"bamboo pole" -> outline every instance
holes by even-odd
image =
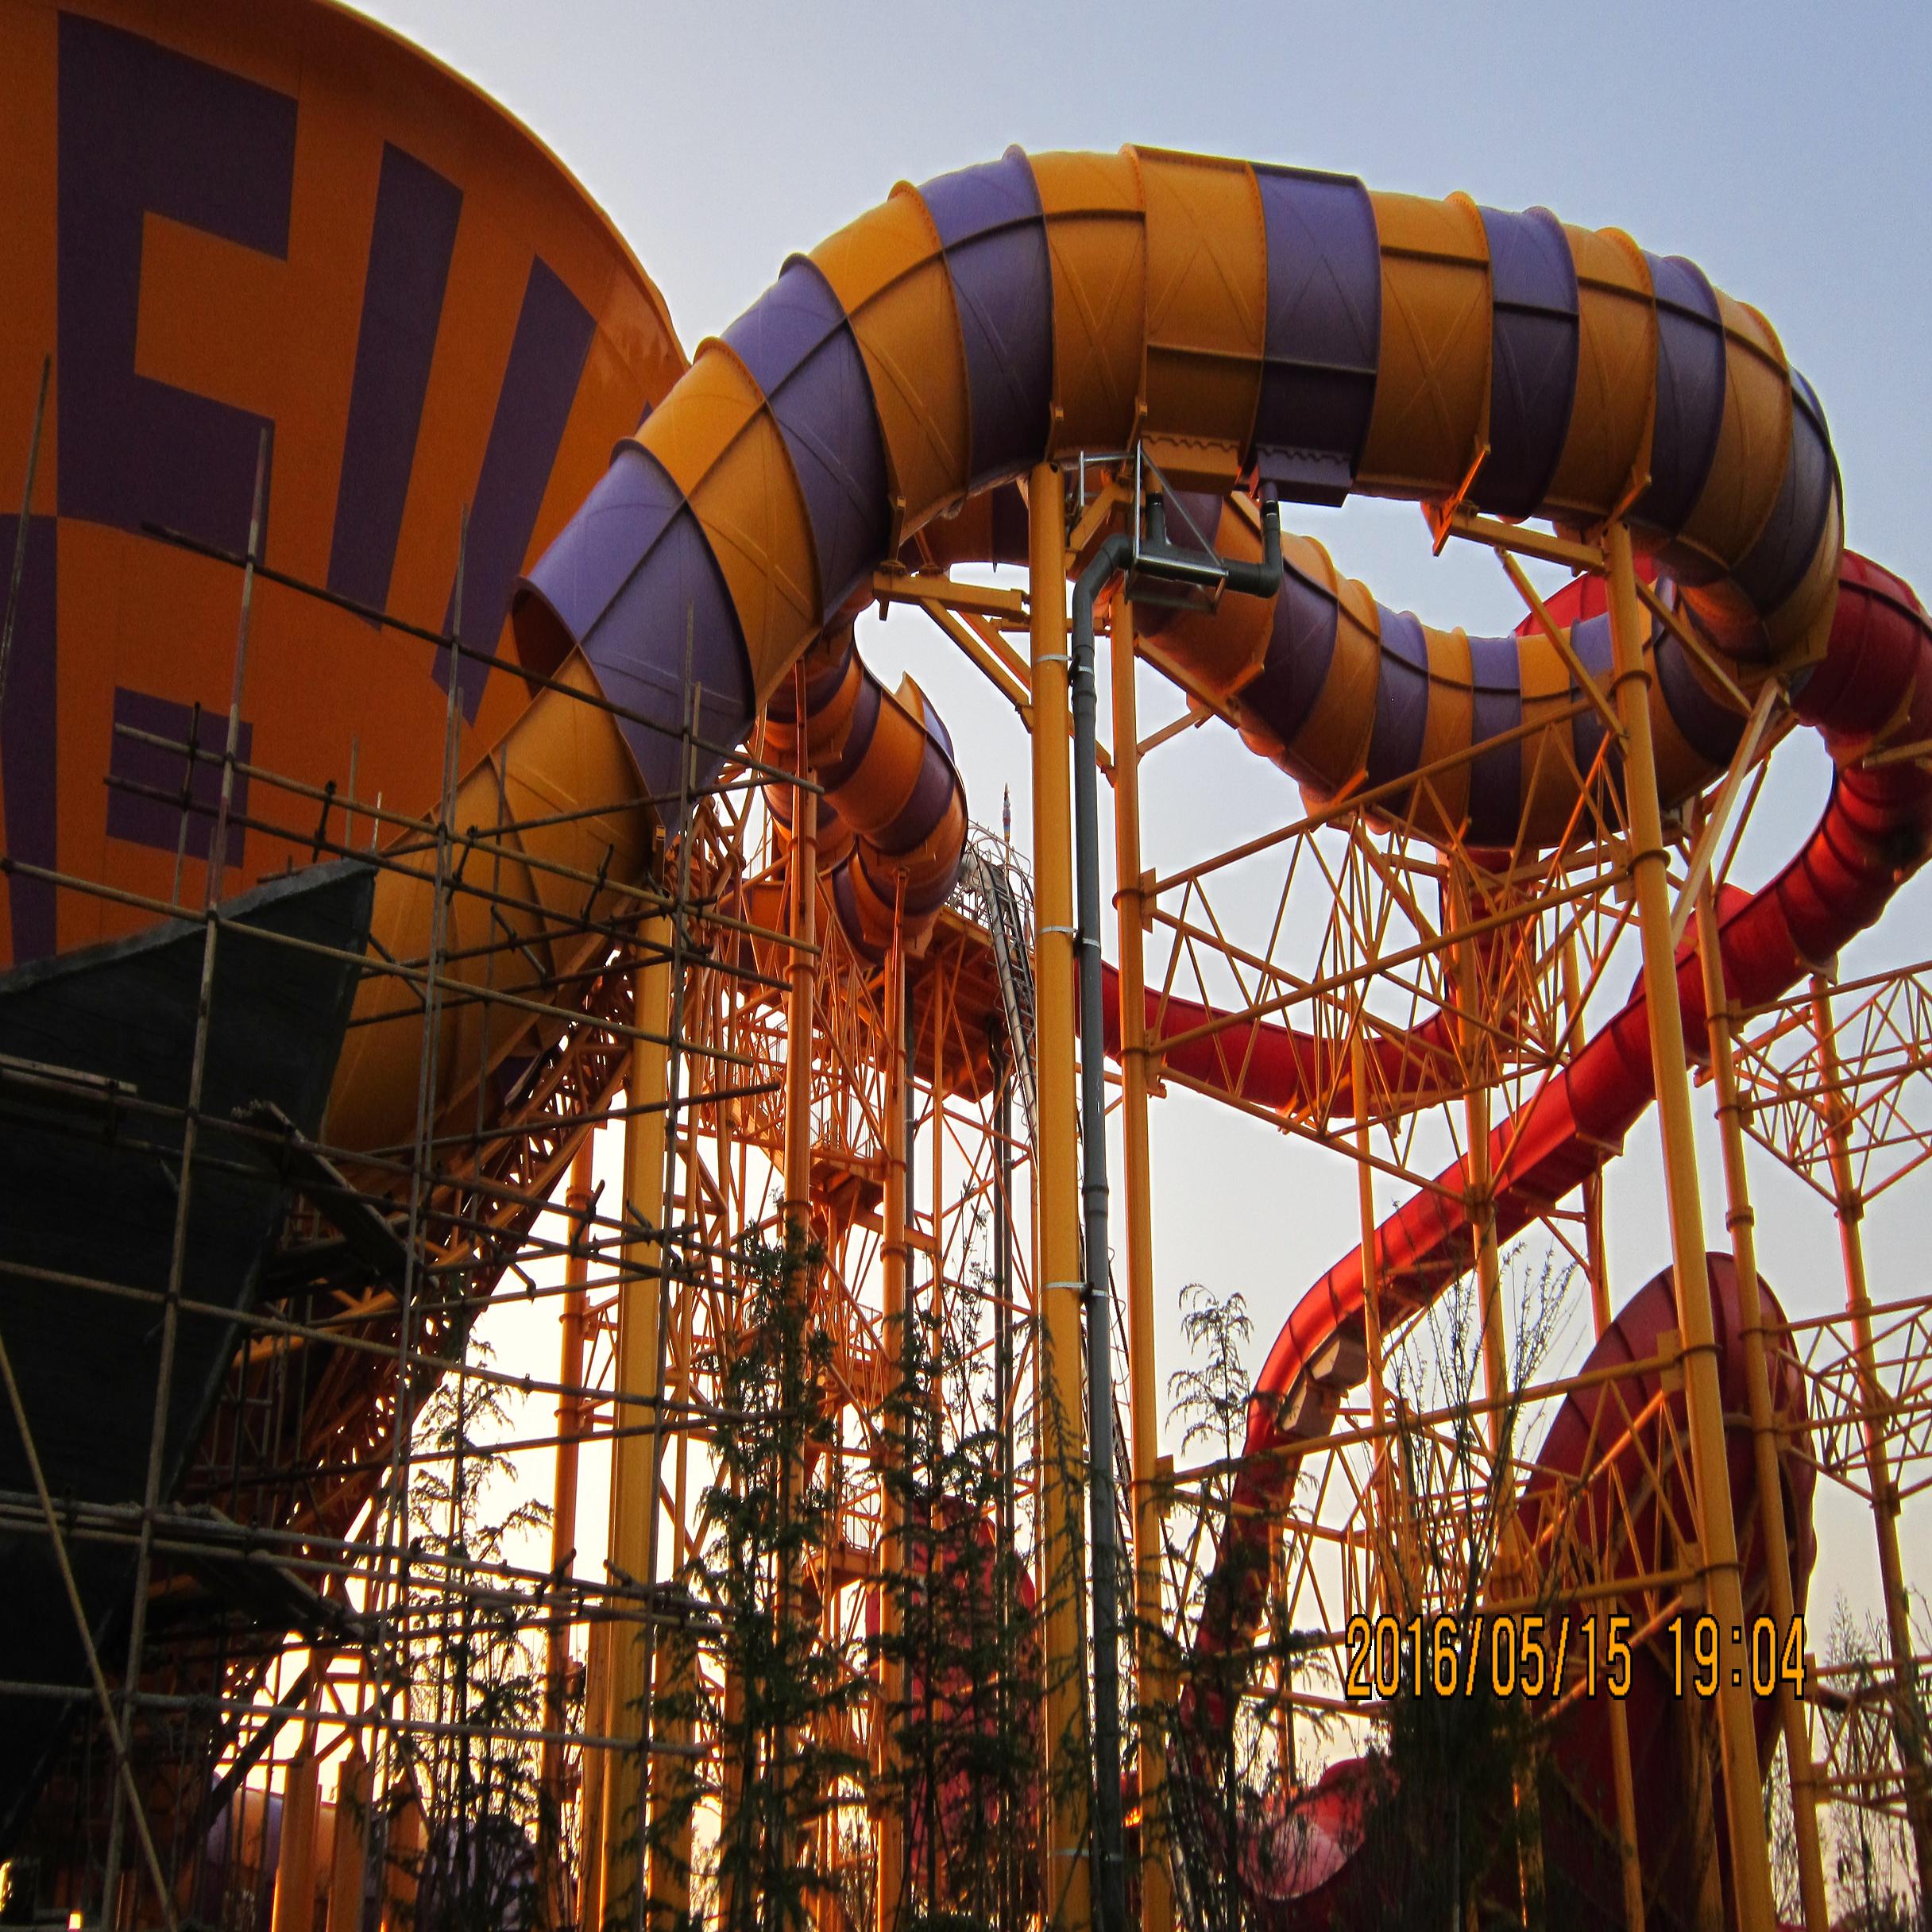
[[[898,1579],[907,1565],[902,1497],[888,1469],[881,1469],[879,1549],[880,1685],[874,1720],[879,1789],[876,1807],[878,1861],[875,1887],[876,1932],[897,1932],[906,1911],[908,1845],[900,1787],[904,1776],[895,1733],[906,1706],[906,1671],[898,1647],[903,1634],[902,1598]],[[883,1345],[888,1378],[900,1377],[902,1401],[911,1394],[902,1385],[910,1331],[907,1321],[909,1259],[907,1238],[908,1135],[906,1099],[910,1080],[906,1052],[906,959],[896,919],[893,945],[887,960],[882,1023],[885,1032],[884,1132],[886,1161],[881,1254]],[[902,1419],[899,1431],[887,1433],[887,1455],[902,1465],[907,1423]]]
[[[570,1636],[567,1582],[576,1552],[579,1441],[589,1426],[589,1403],[582,1394],[589,1257],[583,1224],[592,1203],[593,1138],[585,1134],[574,1157],[565,1201],[574,1235],[565,1265],[566,1293],[560,1314],[559,1393],[551,1522],[552,1604],[545,1637],[546,1730],[555,1733],[565,1731]],[[539,1848],[543,1923],[551,1929],[564,1926],[574,1917],[565,1888],[563,1815],[568,1801],[562,1745],[547,1740],[539,1756]]]

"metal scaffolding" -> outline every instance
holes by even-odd
[[[875,589],[925,612],[1015,709],[1031,738],[1033,848],[976,833],[963,887],[918,952],[868,957],[844,934],[826,895],[810,771],[705,745],[688,701],[678,793],[646,881],[624,889],[562,867],[536,910],[556,951],[582,963],[527,992],[528,821],[458,825],[457,668],[480,654],[380,614],[364,616],[449,654],[442,795],[415,817],[340,784],[298,783],[242,755],[252,600],[308,584],[228,558],[240,582],[232,701],[211,804],[196,717],[184,737],[116,729],[177,763],[180,786],[111,782],[180,814],[168,900],[111,894],[129,925],[158,922],[201,951],[191,1064],[184,1105],[52,1065],[0,1060],[0,1113],[68,1139],[79,1161],[112,1136],[172,1150],[173,1239],[164,1286],[12,1263],[6,1272],[153,1310],[153,1437],[140,1493],[113,1503],[58,1494],[42,1477],[10,1361],[2,1370],[36,1481],[0,1497],[0,1530],[44,1546],[87,1652],[82,1681],[29,1681],[4,1671],[0,1694],[60,1702],[72,1713],[24,1856],[43,1908],[105,1926],[199,1923],[307,1932],[440,1922],[439,1901],[480,1899],[554,1927],[647,1926],[720,1917],[756,1855],[793,1870],[821,1932],[970,1909],[1007,1931],[1088,1923],[1093,1659],[1074,1019],[1066,614],[1068,563],[1142,511],[1138,469],[1099,464],[1071,503],[1053,466],[1030,477],[1032,564],[1026,595],[906,570]],[[1758,1578],[1787,1627],[1796,1613],[1779,1474],[1795,1462],[1868,1508],[1884,1585],[1884,1654],[1801,1661],[1803,1695],[1775,1686],[1798,1905],[1825,1932],[1830,1820],[1868,1813],[1899,1824],[1932,1872],[1921,1635],[1898,1513],[1932,1479],[1932,1294],[1867,1277],[1864,1207],[1932,1153],[1932,967],[1833,983],[1748,1012],[1729,1008],[1718,973],[1693,1065],[1678,1009],[1679,949],[1712,956],[1717,898],[1789,710],[1768,682],[1729,771],[1696,810],[1667,824],[1659,809],[1641,635],[1659,614],[1613,524],[1599,543],[1549,538],[1451,510],[1437,531],[1490,547],[1522,595],[1528,622],[1557,634],[1525,566],[1554,563],[1605,580],[1618,655],[1524,724],[1380,787],[1365,774],[1292,824],[1162,875],[1143,864],[1143,816],[1157,807],[1162,748],[1219,713],[1204,690],[1171,723],[1138,717],[1137,666],[1173,673],[1123,593],[1110,612],[1119,1063],[1114,1306],[1100,1312],[1123,1368],[1113,1443],[1132,1556],[1122,1586],[1131,1911],[1153,1932],[1259,1921],[1266,1875],[1243,1861],[1216,1808],[1218,1779],[1279,1834],[1327,1765],[1386,1738],[1394,1696],[1350,1690],[1352,1633],[1482,1615],[1493,1626],[1562,1610],[1587,1636],[1548,1681],[1536,1737],[1587,1702],[1602,1635],[1663,1657],[1678,1619],[1746,1630]],[[1341,1163],[1359,1206],[1364,1319],[1313,1382],[1320,1424],[1257,1460],[1232,1410],[1221,1454],[1176,1459],[1154,1341],[1154,1101],[1188,1089]],[[361,978],[403,988],[420,1012],[423,1061],[408,1142],[334,1145],[262,1111],[216,1119],[201,1103],[219,960],[236,927],[230,838],[257,879],[328,862],[434,881],[436,914],[420,957],[340,952]],[[1579,1371],[1556,1358],[1563,1323],[1613,1327],[1600,1149],[1559,1199],[1512,1179],[1520,1128],[1636,970],[1648,991],[1673,1250],[1671,1320],[1613,1366]],[[1613,1802],[1589,1826],[1609,1923],[1715,1898],[1721,1820],[1746,1922],[1771,1922],[1774,1871],[1748,1682],[1720,1673],[1672,1717],[1705,1803],[1668,1868],[1643,1869],[1624,1707],[1600,1703]],[[1590,714],[1604,727],[1564,778],[1579,803],[1563,837],[1514,852],[1424,838],[1453,764]],[[1843,1238],[1846,1305],[1778,1325],[1760,1314],[1745,1142],[1795,1170],[1830,1204]],[[276,1175],[283,1200],[252,1299],[197,1295],[190,1231],[196,1187],[245,1157]],[[1702,1081],[1722,1129],[1745,1419],[1720,1386],[1693,1136]],[[162,1450],[184,1318],[230,1323],[234,1346],[172,1483]],[[1543,1845],[1578,1830],[1535,1768],[1512,1797],[1521,1845],[1497,1890],[1526,1915],[1541,1892]],[[1207,1656],[1202,1607],[1244,1540],[1262,1552],[1253,1623]],[[831,1690],[778,1714],[744,1618],[790,1633]],[[555,1365],[494,1359],[478,1327],[504,1304],[555,1312]],[[1439,1203],[1459,1231],[1398,1265],[1378,1242],[1397,1198]],[[1256,1088],[1265,1025],[1293,1025],[1307,1044],[1292,1106]],[[75,1552],[128,1558],[128,1593],[112,1617],[83,1605]],[[493,1040],[445,1104],[444,1021]],[[7,865],[66,895],[110,895],[70,871]],[[1540,1463],[1534,1443],[1578,1415],[1568,1462]],[[773,1540],[744,1512],[771,1474]],[[693,781],[701,751],[729,755],[713,784]]]

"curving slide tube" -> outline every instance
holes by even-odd
[[[817,818],[817,857],[843,930],[865,956],[877,960],[890,949],[895,932],[915,950],[956,883],[967,830],[967,803],[945,727],[913,679],[904,678],[897,694],[888,693],[863,662],[848,622],[827,629],[804,653],[793,678],[773,694],[767,705],[761,749],[767,763],[795,769],[799,758],[799,712],[803,705],[804,766],[823,788]],[[781,823],[790,827],[792,787],[772,782],[765,787],[766,799]]]
[[[1010,541],[1013,506],[995,488],[1041,462],[1141,446],[1179,487],[1223,497],[1240,481],[1287,502],[1338,503],[1357,492],[1549,520],[1578,532],[1625,517],[1663,598],[1746,689],[1777,673],[1841,766],[1830,806],[1806,848],[1769,887],[1724,909],[1724,960],[1739,999],[1768,998],[1876,918],[1932,833],[1932,779],[1909,763],[1861,769],[1864,749],[1932,737],[1932,664],[1924,616],[1903,585],[1843,550],[1841,489],[1821,410],[1762,315],[1714,289],[1694,265],[1550,216],[1371,192],[1350,178],[1133,149],[1116,156],[1020,154],[906,188],[784,269],[769,292],[697,356],[517,592],[513,617],[527,661],[601,693],[610,713],[539,697],[460,805],[477,826],[518,817],[607,892],[639,877],[657,825],[674,826],[686,724],[707,744],[701,783],[766,713],[772,749],[804,719],[807,755],[840,771],[832,803],[860,841],[844,867],[843,916],[875,949],[887,899],[917,916],[946,872],[958,781],[922,699],[875,705],[894,751],[857,744],[871,686],[837,625],[884,560]],[[1306,539],[1289,539],[1281,595],[1177,620],[1161,643],[1237,716],[1244,737],[1323,796],[1365,783],[1425,834],[1527,849],[1560,837],[1603,741],[1561,655],[1541,633],[1482,639],[1381,609]],[[1503,1232],[1577,1184],[1651,1099],[1646,1011],[1640,995],[1493,1144]],[[1327,1423],[1356,1361],[1362,1286],[1358,1256],[1339,1262],[1303,1300],[1268,1358],[1252,1416],[1245,1500],[1265,1505]],[[1660,784],[1667,802],[1705,785],[1734,751],[1741,724],[1661,624],[1648,646]],[[394,1010],[345,1063],[334,1103],[338,1137],[396,1142],[415,1112],[417,1014]],[[1467,1263],[1459,1212],[1434,1192],[1408,1204],[1378,1235],[1381,1275],[1398,1308],[1417,1308]],[[610,773],[627,775],[639,802],[634,821],[585,831],[550,827],[510,797],[614,796]],[[427,879],[384,878],[377,928],[392,950],[421,954]],[[1335,1072],[1285,1030],[1258,1029],[1285,1105]],[[1204,1651],[1238,1642],[1257,1608],[1223,1564],[1198,1640]],[[1607,624],[1579,606],[1567,641],[1594,675],[1608,671]],[[507,1032],[438,1056],[473,1085],[511,1045]],[[1439,1038],[1425,1028],[1389,1049],[1425,1088]],[[1254,527],[1238,500],[1223,512],[1216,542],[1235,554]],[[540,891],[526,915],[533,974],[547,956]],[[1694,1043],[1702,995],[1690,964],[1679,986]]]
[[[1551,216],[1371,192],[1350,178],[1135,149],[1116,156],[1009,154],[895,195],[804,257],[696,361],[639,430],[516,596],[519,646],[536,669],[589,677],[620,711],[551,730],[533,721],[568,702],[545,693],[519,728],[529,738],[602,736],[597,762],[627,754],[650,819],[674,817],[686,722],[706,745],[706,779],[876,566],[991,487],[1045,458],[1142,445],[1180,485],[1223,491],[1243,475],[1285,499],[1336,503],[1352,492],[1439,500],[1584,527],[1624,510],[1689,618],[1745,678],[1815,661],[1827,636],[1841,543],[1837,481],[1820,413],[1761,315],[1715,291],[1690,264],[1646,255],[1625,236],[1563,227]],[[1487,843],[1546,833],[1563,808],[1551,788],[1588,721],[1536,725],[1571,697],[1568,674],[1546,641],[1428,632],[1339,578],[1316,545],[1298,544],[1284,595],[1204,643],[1253,740],[1331,784],[1358,765],[1393,776],[1520,724],[1528,728],[1413,800]],[[345,1071],[338,1111],[368,1138],[395,1142],[415,1109],[414,1053],[393,1049],[416,1017],[399,1010]],[[1660,756],[1666,787],[1693,783],[1725,733],[1669,641],[1656,650]],[[377,920],[384,935],[427,927],[393,903],[430,897],[423,881],[388,879]],[[490,1037],[438,1053],[439,1067],[491,1069],[512,1042]],[[543,910],[534,893],[516,935],[543,956]],[[556,833],[589,879],[621,877],[579,865],[582,836]],[[486,1025],[460,999],[444,1027]],[[543,775],[568,799],[568,767]]]
[[[1674,1270],[1667,1269],[1629,1298],[1598,1340],[1582,1372],[1619,1371],[1616,1385],[1586,1381],[1567,1394],[1552,1417],[1516,1504],[1517,1547],[1534,1549],[1560,1572],[1562,1539],[1581,1528],[1597,1555],[1598,1575],[1630,1582],[1674,1567],[1679,1540],[1694,1518],[1688,1470],[1675,1449],[1687,1428],[1681,1378],[1667,1382],[1655,1365],[1678,1322]],[[1392,1792],[1385,1771],[1370,1760],[1338,1760],[1310,1787],[1281,1795],[1250,1815],[1235,1851],[1240,1882],[1257,1918],[1276,1932],[1316,1932],[1335,1924],[1391,1922],[1391,1906],[1414,1907],[1416,1833],[1427,1813],[1376,1816]],[[1532,1698],[1548,1725],[1537,1826],[1547,1871],[1563,1888],[1552,1913],[1588,1927],[1622,1925],[1610,1717],[1602,1699],[1577,1699],[1557,1713],[1547,1691]],[[1634,1647],[1622,1702],[1650,1923],[1677,1927],[1704,1879],[1672,1674],[1655,1644]],[[1738,1510],[1746,1615],[1768,1613],[1770,1587],[1757,1518],[1740,1290],[1729,1256],[1708,1258],[1729,1476]],[[1810,1519],[1818,1470],[1802,1453],[1781,1459],[1779,1505],[1788,1524],[1795,1600],[1802,1613],[1817,1551]],[[1803,1378],[1794,1359],[1780,1353],[1772,1359],[1772,1410],[1782,1427],[1801,1434],[1806,1418]],[[1474,1772],[1463,1794],[1470,1803],[1508,1808],[1491,1762]],[[1762,1313],[1776,1334],[1784,1316],[1768,1285],[1760,1281]],[[1760,1751],[1768,1756],[1774,1712],[1768,1699],[1756,1707]],[[1516,1874],[1498,1871],[1498,1889],[1506,1894]],[[1498,1864],[1513,1863],[1505,1833]]]

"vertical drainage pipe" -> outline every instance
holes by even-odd
[[[1149,498],[1148,537],[1116,531],[1103,543],[1075,582],[1072,612],[1071,692],[1074,729],[1074,821],[1079,967],[1084,1301],[1086,1319],[1090,1529],[1093,1559],[1095,1857],[1098,1868],[1095,1915],[1102,1932],[1127,1932],[1122,1795],[1119,1663],[1119,1609],[1108,1260],[1109,1185],[1106,1154],[1101,906],[1094,610],[1099,592],[1124,568],[1136,579],[1219,585],[1222,590],[1272,598],[1280,589],[1283,572],[1277,504],[1269,490],[1262,502],[1264,555],[1258,563],[1242,563],[1172,547],[1166,540],[1162,501]]]

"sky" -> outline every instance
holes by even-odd
[[[1271,8],[991,0],[976,5],[656,5],[601,0],[375,0],[369,10],[471,77],[540,134],[602,204],[661,288],[687,350],[722,328],[765,288],[782,263],[907,181],[1024,148],[1168,145],[1358,173],[1372,187],[1554,209],[1568,222],[1625,228],[1652,252],[1690,255],[1722,288],[1764,310],[1822,399],[1844,473],[1850,542],[1932,591],[1932,199],[1925,153],[1924,76],[1932,70],[1932,9],[1920,4],[1281,4]],[[1244,1293],[1256,1322],[1256,1360],[1305,1285],[1357,1239],[1353,1177],[1332,1158],[1184,1095],[1155,1109],[1156,1263],[1164,1370],[1177,1360],[1178,1290],[1191,1279]],[[1513,625],[1521,609],[1492,558],[1459,545],[1435,559],[1412,508],[1368,504],[1292,516],[1390,605],[1480,631]],[[1158,753],[1147,776],[1147,862],[1165,868],[1296,816],[1296,788],[1213,725]],[[1013,786],[1016,838],[1025,836],[1027,746],[1014,717],[922,619],[906,615],[862,631],[862,647],[882,672],[914,669],[952,725],[976,818],[996,824],[1002,787]],[[1765,1271],[1794,1312],[1841,1305],[1837,1236],[1826,1205],[1763,1158],[1752,1164]],[[1669,1262],[1654,1115],[1637,1128],[1609,1180],[1610,1267],[1619,1300]],[[1768,878],[1813,823],[1830,780],[1822,752],[1797,740],[1786,746],[1735,874],[1747,886]],[[1866,1227],[1876,1300],[1924,1289],[1925,1177],[1877,1204]],[[1932,887],[1921,879],[1845,962],[1862,971],[1932,955]],[[1836,1495],[1821,1504],[1831,1589],[1868,1604],[1876,1586],[1870,1532]],[[1712,1246],[1723,1241],[1721,1179],[1707,1092],[1699,1092],[1704,1209]],[[1905,1514],[1908,1572],[1932,1582],[1925,1505]],[[1151,678],[1142,690],[1143,730],[1179,708]],[[551,1329],[529,1345],[553,1362]]]

